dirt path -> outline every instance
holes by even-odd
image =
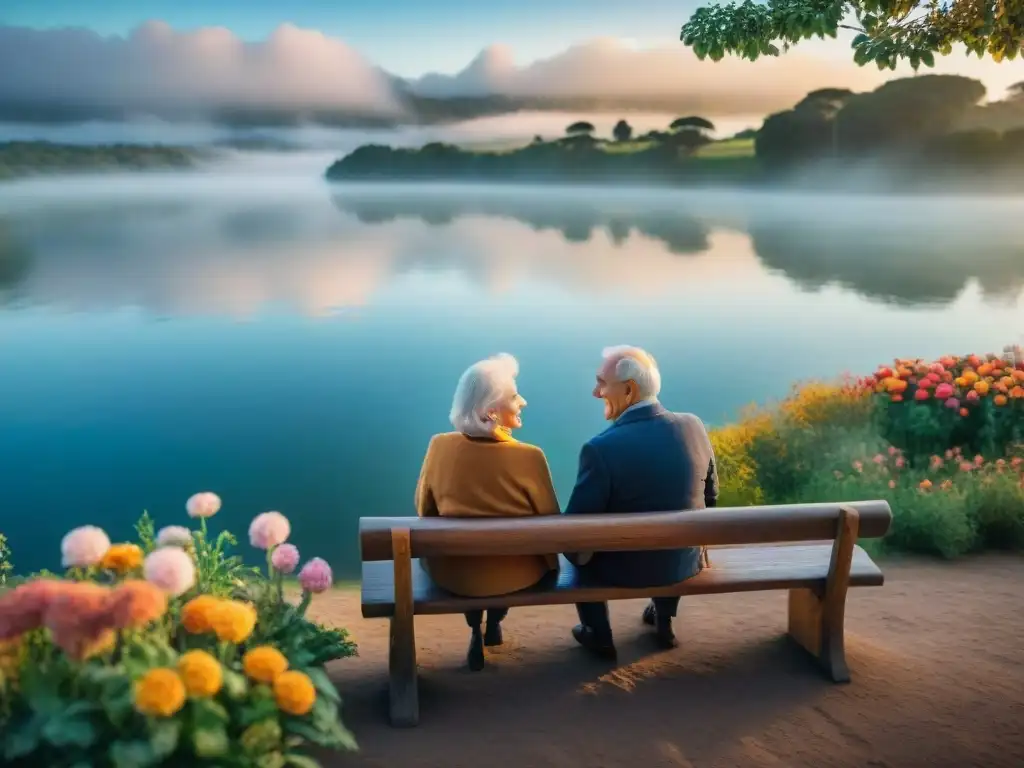
[[[669,652],[655,651],[638,619],[644,602],[619,602],[611,607],[620,659],[617,668],[587,658],[568,635],[576,615],[571,607],[516,609],[506,622],[506,645],[489,657],[486,671],[474,674],[463,669],[468,630],[460,617],[417,618],[422,722],[415,730],[395,730],[386,725],[386,622],[360,619],[357,592],[336,592],[315,603],[317,618],[349,627],[360,647],[360,657],[336,663],[331,670],[345,698],[345,718],[361,743],[362,753],[330,761],[330,766],[398,766],[564,768],[744,767],[831,766],[914,767],[1023,766],[1024,758],[1024,557],[991,556],[957,564],[910,561],[885,563],[886,587],[851,591],[847,617],[847,654],[854,682],[841,687],[824,681],[800,651],[785,641],[785,593],[698,597],[683,602],[677,624],[681,647]]]

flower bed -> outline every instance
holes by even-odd
[[[944,357],[937,361],[899,360],[864,379],[849,378],[835,384],[811,383],[794,389],[790,396],[772,407],[751,410],[737,423],[711,433],[720,469],[723,505],[765,504],[886,498],[893,508],[894,523],[882,546],[949,557],[988,548],[1024,549],[1024,355],[1019,348],[1004,350],[1003,355]]]
[[[297,606],[284,599],[284,578],[298,569],[299,551],[287,541],[291,528],[285,516],[269,511],[252,520],[249,542],[267,553],[266,571],[246,567],[227,551],[236,542],[227,532],[211,538],[206,521],[220,509],[220,499],[211,492],[193,496],[185,507],[199,527],[171,526],[156,532],[147,514],[137,526],[139,542],[112,544],[102,530],[90,525],[70,531],[61,542],[64,578],[42,574],[0,594],[0,727],[4,766],[85,766],[121,768],[160,766],[208,766],[268,768],[317,766],[304,750],[309,746],[354,750],[354,741],[339,720],[339,695],[323,669],[326,662],[356,652],[344,631],[319,626],[305,617],[312,596],[331,587],[331,569],[322,559],[310,559],[297,574],[303,597]]]

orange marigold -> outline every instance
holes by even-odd
[[[995,406],[1003,406],[1007,404],[1008,400],[1006,395],[1002,394],[998,394],[993,398],[993,402]]]
[[[244,673],[253,680],[262,683],[272,683],[288,669],[288,662],[286,658],[278,649],[271,646],[262,646],[251,649],[243,657],[242,661]]]
[[[314,705],[316,700],[316,693],[315,688],[309,677],[299,671],[287,671],[278,676],[273,685],[273,691],[276,704],[281,711],[289,715],[300,716],[307,715]]]
[[[988,394],[990,387],[989,381],[981,380],[975,382],[973,387],[974,391],[977,391],[979,395],[984,395]]]
[[[219,640],[236,644],[244,642],[251,634],[255,627],[258,617],[255,608],[250,604],[237,601],[222,601],[210,614],[210,625]]]
[[[144,554],[139,546],[131,543],[113,544],[103,557],[100,564],[101,568],[119,573],[125,573],[140,568],[144,558]]]
[[[211,595],[202,594],[196,597],[186,603],[182,608],[181,621],[187,632],[194,634],[200,634],[212,631],[212,617],[223,601]]]
[[[149,671],[134,684],[134,704],[137,711],[145,715],[160,717],[169,717],[182,709],[186,699],[186,690],[184,682],[174,669],[158,668]]]
[[[223,670],[220,662],[204,650],[193,650],[185,653],[178,660],[177,669],[188,694],[194,697],[207,698],[216,695],[221,689],[223,682]]]

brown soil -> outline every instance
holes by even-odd
[[[785,594],[771,593],[690,598],[682,604],[676,628],[681,647],[669,652],[656,651],[639,619],[643,600],[611,605],[620,661],[616,667],[588,658],[568,634],[576,619],[572,607],[515,609],[506,621],[506,644],[490,655],[484,672],[468,673],[463,660],[469,632],[460,616],[417,618],[422,723],[412,730],[391,729],[386,718],[387,621],[360,619],[357,591],[338,591],[314,603],[318,619],[348,627],[361,648],[359,657],[335,663],[330,670],[345,699],[344,718],[362,745],[359,755],[326,758],[329,766],[397,766],[562,768],[581,765],[590,768],[851,766],[910,767],[1024,766],[1024,558],[1006,555],[949,564],[917,561],[886,562],[886,587],[851,590],[847,616],[847,652],[853,683],[838,686],[823,679],[801,651],[785,640]]]

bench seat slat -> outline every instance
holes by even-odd
[[[435,585],[417,559],[413,561],[413,595],[416,614],[452,614],[480,608],[550,605],[656,596],[707,594],[802,588],[823,589],[828,573],[832,547],[830,543],[805,545],[718,547],[710,550],[711,568],[681,584],[658,588],[642,589],[617,588],[587,583],[576,568],[563,558],[557,580],[549,579],[532,588],[504,596],[484,598],[469,598],[452,595]],[[390,617],[394,610],[394,588],[393,565],[391,561],[369,561],[362,564],[362,613],[365,618]],[[854,550],[849,587],[882,586],[884,579],[882,572],[859,545]]]

